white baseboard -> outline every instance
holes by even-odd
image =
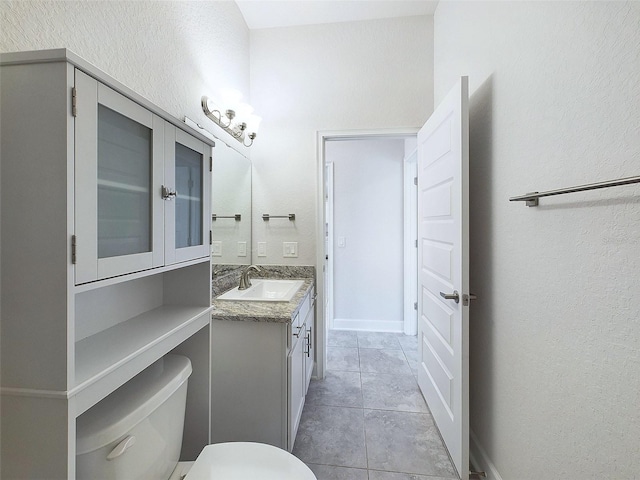
[[[486,452],[482,447],[473,431],[470,431],[470,461],[475,471],[482,471],[486,472],[486,480],[502,480],[502,478],[495,466],[488,456]]]
[[[384,332],[402,333],[404,330],[404,322],[401,320],[394,321],[390,320],[378,320],[356,319],[348,319],[334,318],[333,323],[333,328],[337,330],[354,330],[361,331]]]

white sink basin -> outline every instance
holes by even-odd
[[[217,297],[220,300],[249,301],[286,302],[291,300],[303,284],[304,280],[285,280],[263,279],[251,279],[252,287],[239,291],[237,287]]]

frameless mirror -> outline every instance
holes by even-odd
[[[211,224],[212,236],[211,255],[212,263],[217,264],[242,265],[251,264],[251,161],[221,141],[217,141],[213,153],[212,186],[212,219]]]

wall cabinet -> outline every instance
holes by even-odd
[[[76,232],[74,242],[76,253],[76,284],[84,283],[202,257],[208,255],[209,235],[206,220],[207,205],[204,197],[210,190],[211,148],[204,142],[186,133],[142,106],[80,70],[75,68],[75,81],[73,89],[74,119]]]
[[[3,478],[75,478],[75,419],[166,353],[174,350],[191,357],[194,368],[189,387],[183,455],[194,457],[209,440],[208,427],[210,377],[209,346],[210,287],[209,232],[205,220],[209,215],[211,142],[67,50],[3,54],[0,58],[2,81],[1,195],[2,329],[1,343],[2,421],[1,465]]]
[[[303,408],[314,359],[308,345],[313,343],[309,331],[313,332],[315,297],[315,292],[312,286],[302,300],[293,317],[280,322],[268,321],[250,321],[212,320],[212,348],[211,432],[212,442],[247,441],[266,443],[292,451]]]

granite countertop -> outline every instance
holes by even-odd
[[[314,285],[313,278],[301,278],[304,282],[291,301],[287,302],[233,301],[235,300],[217,300],[215,297],[212,302],[212,311],[211,315],[213,320],[247,321],[256,322],[290,323],[300,307],[303,299]]]

